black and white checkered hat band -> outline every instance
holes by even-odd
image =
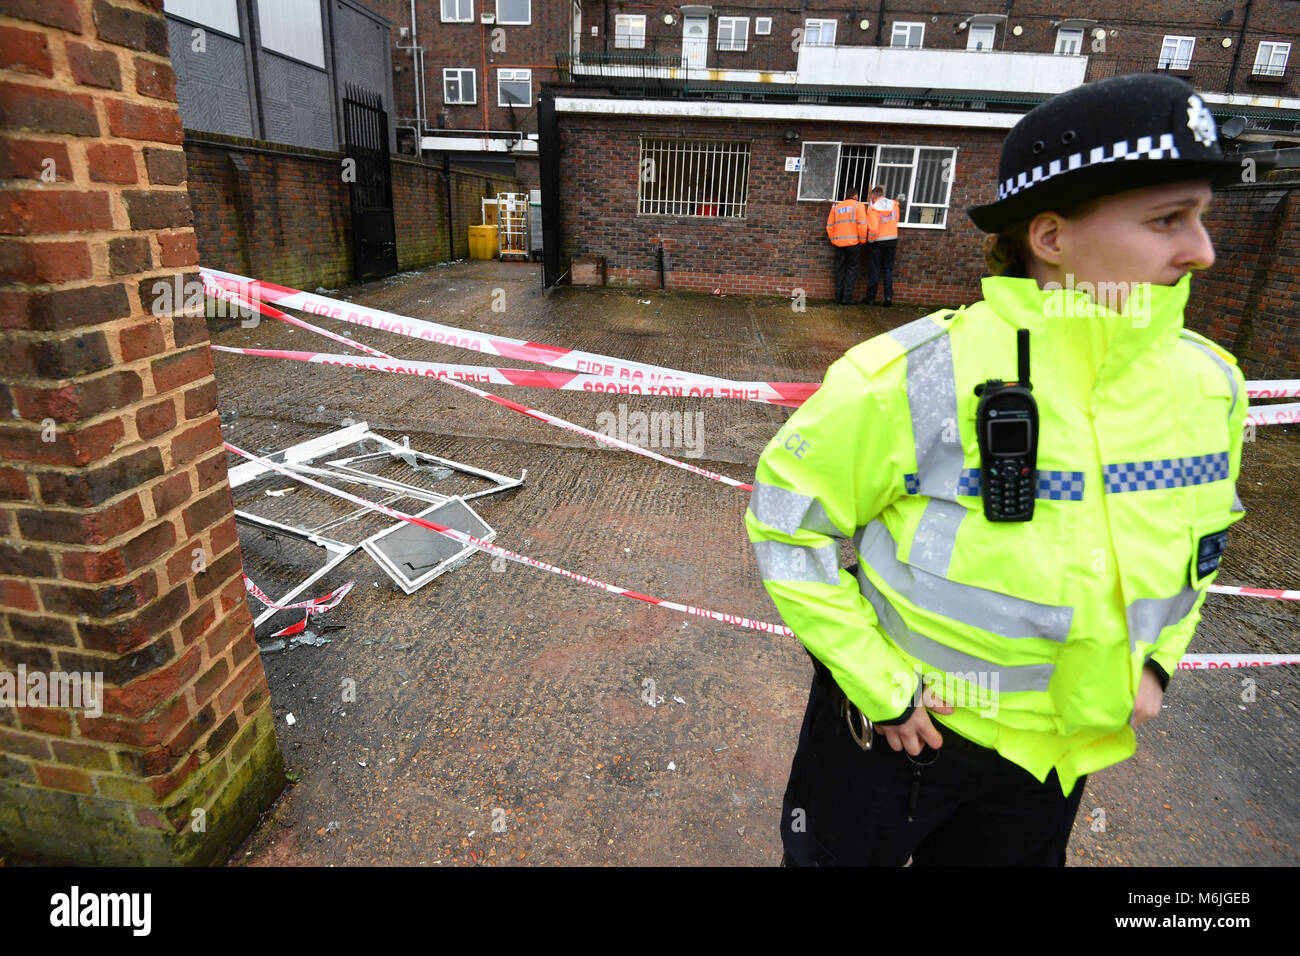
[[[1099,164],[1123,160],[1149,159],[1153,160],[1181,158],[1172,133],[1164,133],[1159,135],[1159,145],[1153,145],[1154,136],[1141,136],[1131,150],[1129,140],[1116,141],[1108,152],[1107,146],[1098,146],[1085,153],[1081,152],[1072,154],[1064,158],[1051,161],[1046,167],[1037,166],[999,184],[998,193],[1000,201],[1060,174]]]

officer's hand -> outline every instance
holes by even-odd
[[[1163,692],[1159,678],[1148,668],[1144,667],[1131,719],[1131,726],[1136,727],[1147,720],[1159,715],[1163,697]]]
[[[874,725],[875,730],[885,736],[891,748],[896,752],[905,749],[910,755],[915,756],[920,754],[925,745],[937,750],[943,745],[942,737],[929,718],[927,709],[945,715],[953,713],[954,709],[932,694],[930,689],[926,687],[922,698],[924,706],[916,708],[909,720],[902,724],[885,726]]]

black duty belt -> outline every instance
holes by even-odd
[[[835,681],[828,668],[815,657],[809,654],[814,668],[814,681],[828,693],[835,709],[845,721],[854,740],[863,751],[872,749],[873,724],[847,696]],[[943,746],[987,755],[998,756],[996,750],[981,745],[958,733],[948,726],[940,726],[944,741]]]

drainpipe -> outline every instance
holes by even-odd
[[[454,244],[453,201],[449,155],[444,152],[443,159],[443,170],[446,194],[447,221],[449,242],[448,261],[455,261]]]
[[[1253,0],[1247,0],[1233,58],[1229,76],[1227,93],[1231,94],[1235,93],[1235,82],[1242,46],[1247,28]]]
[[[415,0],[410,0],[411,40],[411,61],[413,77],[413,90],[415,101],[417,139],[416,146],[416,154],[418,158],[422,153],[423,121],[425,114],[421,92],[421,82],[422,78],[420,60],[418,52],[417,20]]]

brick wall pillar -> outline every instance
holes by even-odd
[[[0,14],[0,363],[0,847],[90,864],[220,862],[283,786],[283,763],[275,741],[269,695],[241,582],[242,567],[216,407],[216,390],[204,318],[173,293],[192,278],[197,258],[162,0],[2,0]],[[71,674],[103,675],[99,699],[71,681]]]

